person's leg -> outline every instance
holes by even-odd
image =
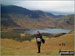
[[[38,44],[38,53],[40,53],[41,42],[36,43]]]

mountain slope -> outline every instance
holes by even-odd
[[[59,27],[61,26],[67,28],[67,27],[70,28],[74,28],[74,15],[67,15],[69,16],[65,16],[59,19],[58,18],[58,23],[56,23],[60,26]]]
[[[11,6],[7,6],[1,5],[1,11],[2,9],[1,14],[2,14],[1,17],[2,20],[1,21],[3,27],[7,27],[7,28],[11,27],[12,29],[15,28],[26,29],[30,29],[43,28],[65,28],[72,29],[74,24],[74,20],[73,22],[74,18],[74,15],[62,16],[58,16],[60,15],[56,16],[50,13],[45,12],[38,10],[28,10],[28,9],[16,6],[12,6],[11,4]]]
[[[38,10],[31,10],[24,8],[16,6],[10,5],[12,6],[7,6],[1,5],[1,7],[2,11],[0,12],[8,14],[9,12],[9,14],[13,13],[20,14],[28,15],[32,18],[39,18],[41,15],[44,16],[46,15],[54,17],[62,17],[58,15],[59,16],[54,15],[51,13],[46,12]]]
[[[11,18],[11,17],[5,14],[3,15],[2,13],[1,18],[2,18],[1,21],[1,25],[7,27],[18,27],[20,26],[16,24]]]

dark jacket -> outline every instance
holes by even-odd
[[[36,37],[36,41],[39,37],[42,41],[42,35],[41,34],[37,34]]]
[[[43,35],[40,34],[36,35],[36,39],[39,38],[43,39],[42,38],[42,36]]]
[[[38,37],[39,38],[41,39],[40,43],[42,40],[42,43],[45,43],[45,40],[43,39],[41,34],[37,34],[39,35],[36,35],[36,41]],[[37,40],[37,42],[38,42],[38,41]]]

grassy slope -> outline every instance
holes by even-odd
[[[72,32],[70,33],[57,38],[54,38],[46,39],[46,43],[44,44],[42,44],[41,49],[41,53],[39,54],[37,54],[37,47],[35,41],[35,39],[30,42],[26,41],[22,42],[14,41],[16,40],[6,39],[1,39],[1,54],[4,55],[29,55],[27,54],[32,55],[58,55],[58,53],[59,49],[64,50],[74,50],[74,32]],[[58,45],[61,43],[64,42],[66,43],[66,46],[62,47]]]
[[[38,28],[39,29],[39,28],[66,28],[66,29],[73,29],[74,28],[74,15],[68,15],[68,16],[65,16],[60,18],[54,18],[50,16],[43,16],[39,18],[35,18],[35,19],[34,18],[30,18],[29,15],[26,16],[26,15],[23,14],[8,14],[8,15],[7,14],[2,14],[3,17],[2,17],[2,25],[1,26],[2,26],[2,29],[6,29],[6,25],[8,27],[8,29],[37,29]],[[5,16],[8,16],[8,17],[5,17]],[[8,21],[7,19],[9,19]],[[10,20],[12,20],[10,21]],[[10,18],[10,19],[9,19]],[[12,22],[11,21],[12,21]],[[10,23],[10,24],[9,24]]]

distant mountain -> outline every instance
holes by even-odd
[[[0,12],[8,14],[9,13],[10,14],[14,13],[18,14],[22,14],[27,15],[32,18],[39,18],[41,16],[46,16],[46,15],[54,17],[62,17],[59,15],[57,16],[52,14],[52,13],[45,12],[38,10],[33,10],[35,11],[24,8],[16,6],[12,6],[11,4],[11,6],[7,6],[1,5],[1,9],[2,11]]]
[[[43,28],[64,28],[73,29],[74,23],[74,15],[66,15],[68,16],[58,15],[59,16],[54,15],[51,13],[45,12],[38,10],[31,10],[17,6],[14,6],[10,5],[12,6],[7,6],[1,5],[1,18],[2,20],[1,21],[3,29],[4,27],[9,28],[13,28],[11,29],[15,28],[26,29],[30,29]]]

